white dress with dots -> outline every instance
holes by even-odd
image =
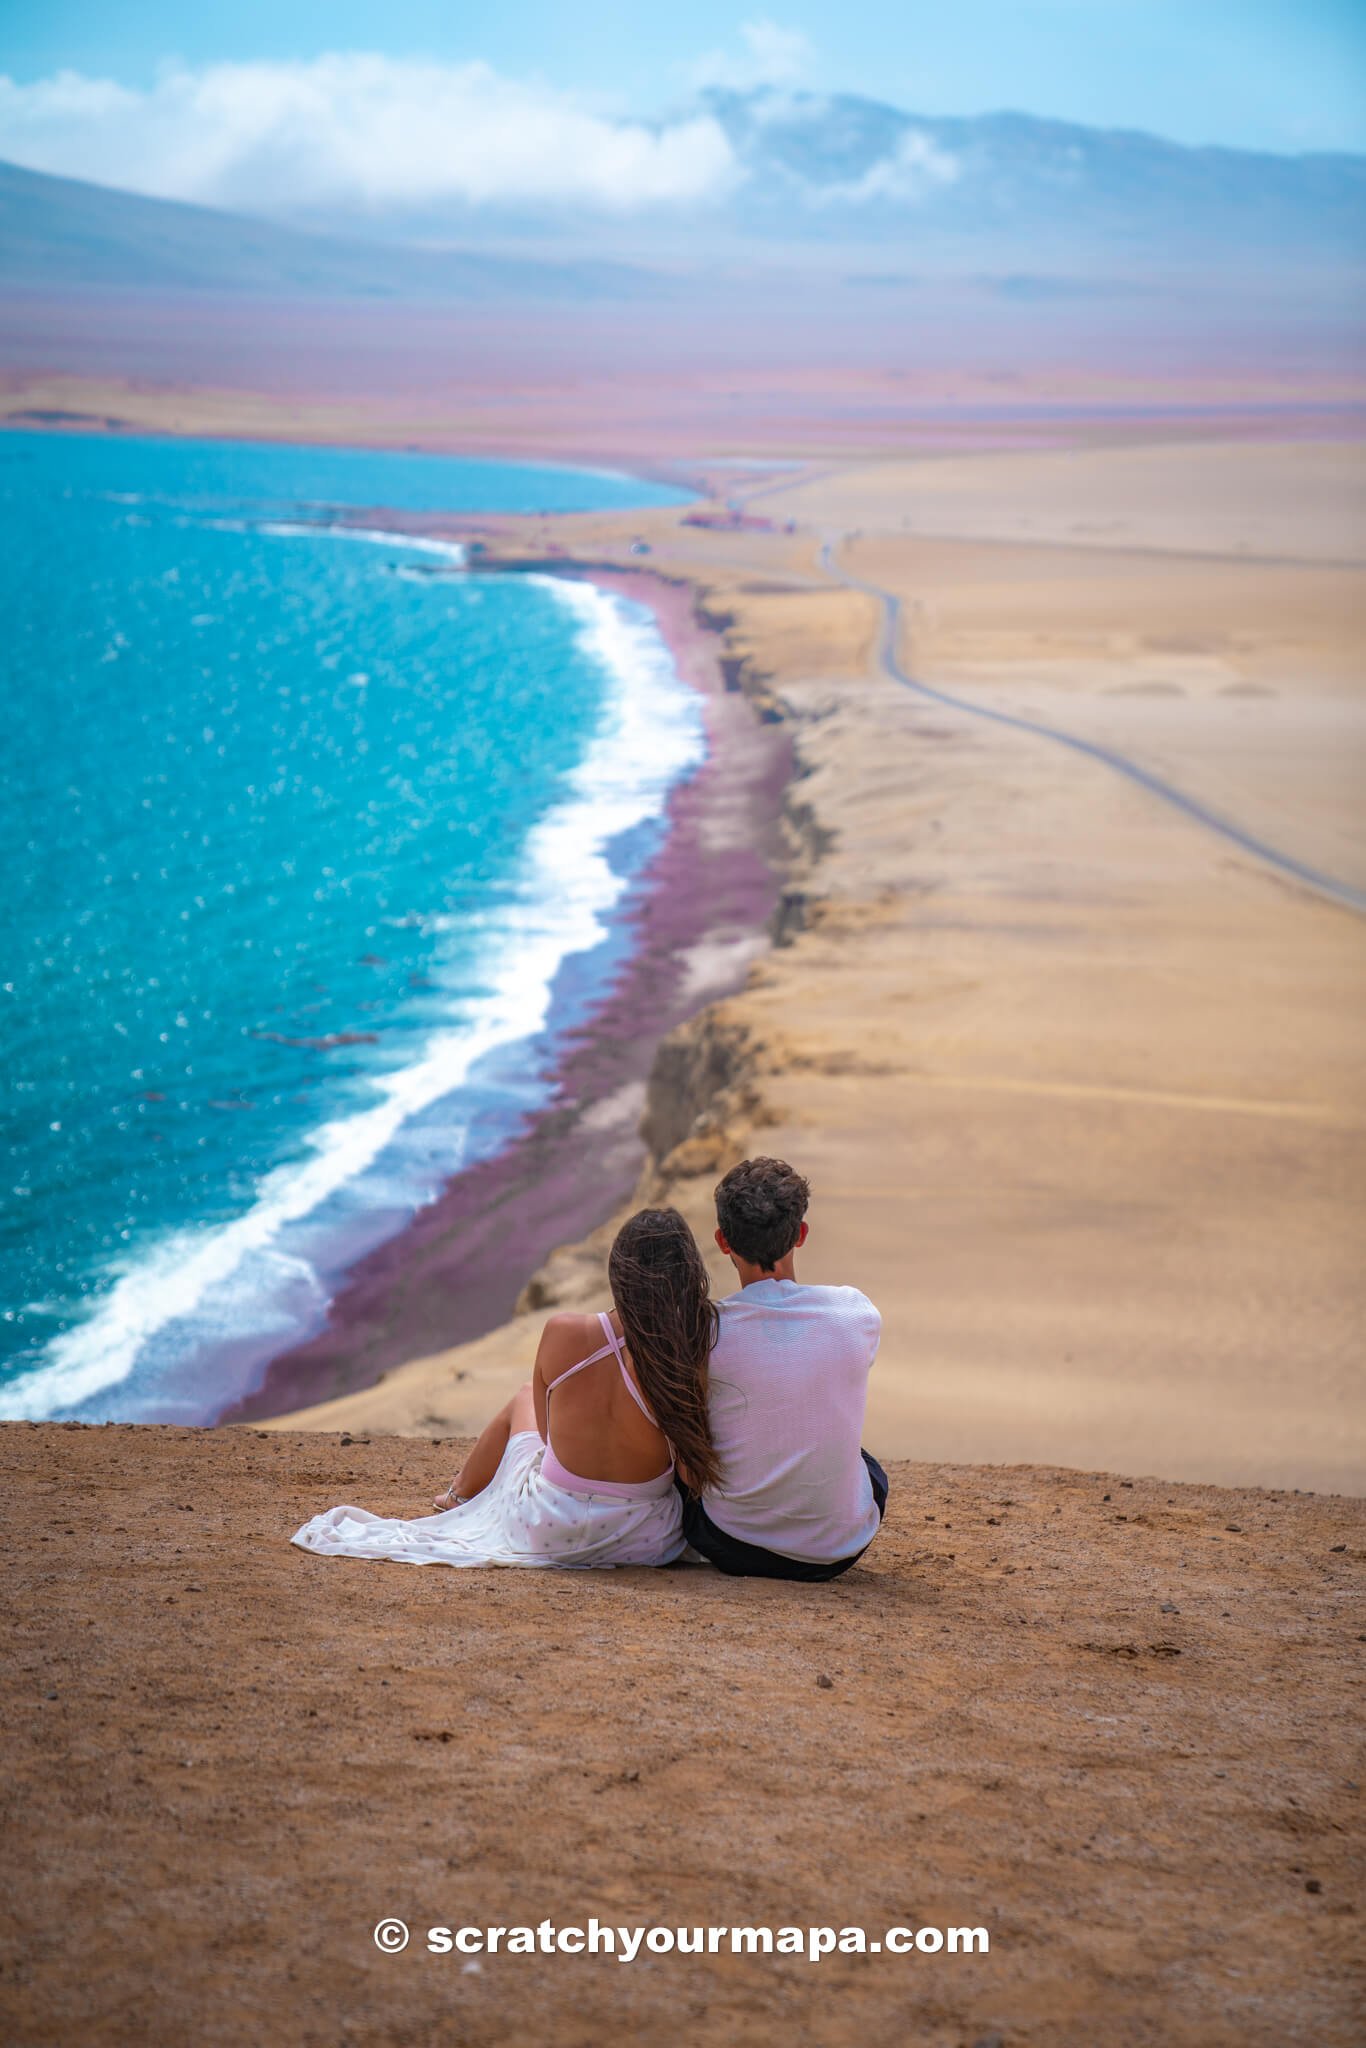
[[[512,1434],[492,1482],[481,1493],[449,1510],[410,1520],[385,1519],[356,1506],[342,1505],[315,1516],[293,1535],[292,1543],[317,1554],[456,1566],[593,1567],[624,1565],[662,1566],[678,1559],[684,1550],[680,1499],[674,1484],[673,1466],[645,1482],[630,1484],[584,1479],[568,1471],[535,1430]],[[647,1415],[608,1317],[600,1317],[609,1343],[559,1377],[569,1377],[613,1352],[630,1392]]]

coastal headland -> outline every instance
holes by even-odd
[[[0,490],[6,528],[8,1038],[0,1611],[0,2048],[1362,2048],[1366,1985],[1362,1656],[1366,1641],[1366,201],[1360,8],[1045,8],[523,11],[365,10],[211,10],[119,9],[13,9],[0,100]],[[606,1308],[612,1237],[638,1205],[677,1205],[726,1295],[736,1276],[713,1242],[715,1183],[746,1154],[789,1157],[813,1189],[798,1280],[859,1286],[883,1318],[862,1440],[889,1472],[885,1519],[848,1571],[823,1585],[735,1578],[682,1560],[656,1570],[418,1569],[311,1554],[290,1538],[329,1508],[423,1517],[532,1363],[549,1312]]]
[[[1047,446],[931,446],[894,455],[788,441],[665,462],[700,491],[694,506],[627,515],[433,522],[486,569],[587,575],[646,598],[708,704],[713,763],[684,793],[614,1001],[564,1063],[560,1101],[500,1163],[456,1183],[336,1296],[326,1331],[275,1368],[262,1405],[292,1411],[230,1429],[3,1425],[4,1496],[24,1538],[5,1577],[7,1758],[0,2006],[15,2041],[509,2041],[645,2040],[1218,2048],[1354,2043],[1360,1994],[1359,1662],[1363,1558],[1359,1216],[1366,1178],[1363,580],[1361,449],[1339,432],[1207,434],[1172,421],[1145,429],[1050,424]],[[717,1173],[748,1150],[789,1153],[815,1187],[805,1277],[861,1284],[885,1315],[867,1434],[892,1471],[889,1519],[864,1563],[825,1589],[729,1581],[687,1566],[655,1573],[407,1572],[306,1558],[286,1538],[323,1505],[421,1514],[484,1418],[525,1375],[548,1307],[602,1303],[614,1219],[639,1200],[677,1202],[706,1244]],[[428,1926],[582,1924],[986,1928],[988,1955],[460,1957],[426,1953]],[[404,1954],[380,1954],[371,1930],[392,1916],[413,1929]]]
[[[467,1434],[527,1373],[540,1312],[605,1300],[605,1253],[616,1217],[636,1201],[673,1201],[708,1239],[711,1185],[731,1159],[758,1148],[799,1158],[815,1187],[808,1277],[855,1281],[881,1304],[886,1333],[870,1400],[869,1438],[891,1456],[1049,1461],[1228,1483],[1361,1490],[1366,1472],[1358,1377],[1366,1304],[1356,1237],[1366,1183],[1366,894],[1362,579],[1366,531],[1359,446],[1328,437],[1195,442],[1171,429],[1106,447],[1089,427],[1072,447],[694,468],[703,503],[649,513],[437,525],[477,546],[480,565],[638,578],[678,629],[680,592],[695,623],[717,635],[723,690],[791,743],[780,902],[741,989],[672,1028],[648,1065],[641,1175],[598,1229],[567,1240],[525,1277],[519,1313],[471,1343],[433,1345],[432,1324],[461,1306],[427,1289],[415,1322],[407,1283],[363,1300],[366,1357],[383,1382],[358,1390],[345,1292],[288,1400],[292,1360],[279,1361],[262,1408],[290,1408],[278,1425]],[[317,1405],[329,1355],[344,1397]]]

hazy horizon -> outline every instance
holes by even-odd
[[[724,374],[729,367],[898,377],[936,366],[1006,377],[1037,373],[1360,375],[1366,318],[1366,154],[1329,149],[1350,135],[1366,45],[1352,11],[1204,8],[1197,22],[1168,7],[1088,9],[1060,0],[1029,10],[1033,57],[1022,61],[1017,11],[973,0],[945,21],[874,5],[838,21],[798,6],[771,20],[703,5],[684,22],[648,20],[605,41],[603,11],[588,10],[571,49],[554,11],[527,0],[498,17],[451,15],[409,0],[387,9],[246,6],[230,22],[182,21],[156,0],[133,10],[111,43],[97,10],[61,0],[41,20],[11,25],[1,40],[0,267],[9,288],[0,370],[358,393],[464,386]],[[90,291],[103,299],[98,321],[78,311]],[[993,101],[1038,111],[972,114]],[[1280,127],[1253,116],[1274,101]]]

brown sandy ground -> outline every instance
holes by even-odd
[[[1360,2040],[1360,1689],[1366,1508],[1342,1499],[1141,1482],[1042,1467],[894,1466],[888,1523],[863,1564],[826,1589],[727,1581],[704,1568],[583,1574],[452,1571],[314,1559],[286,1543],[303,1517],[340,1499],[399,1514],[420,1510],[457,1449],[393,1438],[8,1424],[0,1432],[11,1553],[6,1579],[2,2034],[8,2043],[454,2043],[640,2041],[869,2044],[1327,2048]],[[422,1946],[429,1925],[582,1923],[592,1914],[615,1925],[986,1926],[990,1955],[794,1957],[488,1957],[478,1972]],[[370,1930],[387,1915],[416,1930],[406,1954],[378,1954]]]
[[[657,1061],[645,1126],[655,1161],[636,1198],[675,1200],[706,1241],[716,1173],[745,1150],[778,1151],[802,1163],[816,1189],[803,1279],[858,1283],[884,1310],[884,1343],[870,1392],[869,1439],[883,1454],[1067,1463],[1235,1483],[1366,1490],[1366,1428],[1360,1377],[1366,1296],[1359,1232],[1366,1190],[1366,919],[1297,887],[1094,761],[909,694],[873,668],[874,606],[821,576],[819,541],[833,534],[837,563],[903,596],[910,672],[977,702],[1053,722],[1132,757],[1299,859],[1366,886],[1366,469],[1358,445],[1200,446],[860,462],[768,479],[745,502],[797,530],[707,532],[672,513],[508,524],[488,545],[505,560],[553,544],[586,561],[622,559],[634,532],[649,538],[654,568],[692,583],[700,615],[723,630],[730,680],[794,732],[798,773],[789,793],[789,902],[778,946],[752,967],[747,989],[674,1033]],[[473,1429],[528,1371],[536,1327],[523,1316],[480,1341],[393,1371],[373,1390],[308,1411],[306,1426],[451,1432]],[[606,1302],[606,1231],[550,1260],[525,1295],[527,1307]]]

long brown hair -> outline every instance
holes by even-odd
[[[657,1423],[670,1442],[684,1482],[699,1490],[718,1481],[721,1467],[710,1434],[707,1403],[707,1365],[718,1331],[718,1310],[711,1298],[708,1274],[690,1228],[676,1208],[638,1210],[620,1229],[611,1249],[608,1272],[614,1300],[639,1384]]]

